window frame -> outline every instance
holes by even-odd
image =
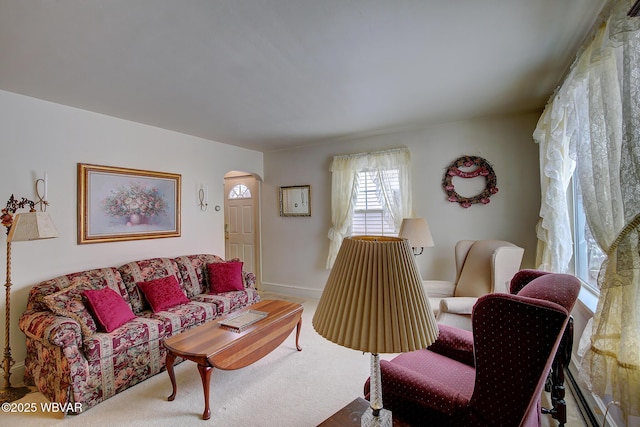
[[[355,198],[352,209],[351,220],[348,233],[350,236],[369,235],[377,235],[397,237],[399,234],[399,230],[394,221],[392,229],[389,223],[385,218],[385,208],[377,200],[370,209],[368,206],[370,197],[364,196],[364,202],[365,208],[359,207],[361,191],[356,191]],[[357,189],[361,186],[360,181],[365,183],[365,194],[372,192],[376,194],[380,191],[377,187],[374,177],[370,176],[377,171],[369,169],[363,169],[356,173]],[[397,172],[397,179],[392,183],[396,185],[391,189],[400,193],[400,170],[397,166],[385,170]],[[369,233],[367,217],[370,213],[372,217],[379,216],[379,220],[371,219],[371,231]],[[355,223],[357,218],[363,218],[364,224],[357,227]],[[374,188],[370,190],[368,186],[373,184]],[[382,224],[380,228],[373,224]],[[364,175],[364,179],[360,178]]]
[[[569,212],[572,216],[572,228],[573,250],[572,264],[573,274],[581,280],[583,288],[593,295],[598,298],[600,294],[597,282],[597,276],[591,275],[589,270],[590,260],[590,256],[588,238],[585,231],[587,226],[586,218],[579,193],[577,172],[575,170],[570,184],[571,196]],[[600,250],[598,256],[603,257],[604,253]]]

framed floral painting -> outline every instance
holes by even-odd
[[[78,244],[173,237],[179,237],[181,233],[180,225],[181,175],[168,173],[78,163]]]

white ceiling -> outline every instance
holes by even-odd
[[[0,0],[0,89],[260,151],[269,151],[344,136],[370,133],[408,126],[510,112],[526,112],[542,108],[573,58],[606,0],[99,0]]]

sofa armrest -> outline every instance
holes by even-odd
[[[47,311],[26,311],[21,316],[19,320],[19,326],[23,333],[29,338],[43,342],[44,344],[65,347],[76,345],[79,347],[82,345],[82,335],[80,325],[74,320],[70,318],[59,316]]]
[[[442,324],[438,324],[439,332],[438,338],[432,345],[428,347],[429,350],[460,362],[472,367],[475,367],[473,336],[472,332],[465,330]]]
[[[244,283],[245,288],[249,288],[256,289],[256,279],[257,281],[255,274],[251,272],[247,272],[243,271],[243,275]]]

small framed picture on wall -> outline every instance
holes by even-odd
[[[303,185],[301,186],[290,186],[280,187],[279,191],[280,211],[280,216],[311,216],[311,202],[310,185]]]

